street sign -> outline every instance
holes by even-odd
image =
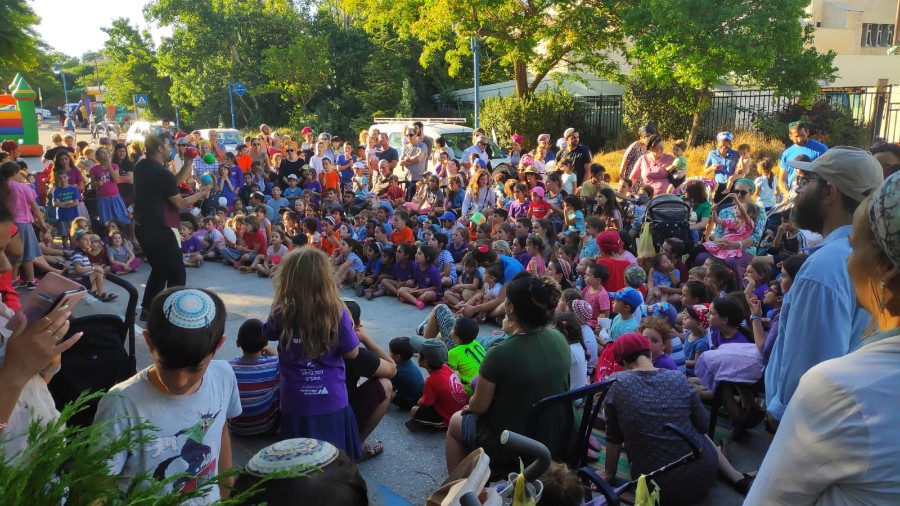
[[[233,89],[234,93],[238,95],[239,97],[243,97],[247,90],[246,86],[242,83],[240,82],[236,82],[233,87]]]
[[[134,100],[136,107],[147,107],[149,104],[148,96],[145,94],[134,94]]]

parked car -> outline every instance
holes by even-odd
[[[224,145],[226,152],[235,152],[237,145],[243,143],[243,133],[236,129],[230,129],[216,128],[218,129],[204,129],[200,130],[201,137],[204,139],[209,139],[209,133],[211,130],[215,130],[217,133],[218,142]]]
[[[48,119],[52,117],[54,115],[53,114],[50,110],[46,109],[36,108],[36,114],[37,114],[41,115],[44,119]]]
[[[472,137],[475,129],[464,126],[462,120],[450,118],[375,118],[376,123],[369,128],[370,133],[376,127],[380,132],[388,134],[390,145],[401,152],[406,130],[413,121],[422,121],[425,137],[422,141],[429,147],[429,154],[433,149],[433,141],[438,137],[443,137],[446,141],[448,146],[452,149],[457,160],[461,159],[465,150],[472,145]],[[490,161],[493,171],[500,169],[510,171],[511,162],[508,156],[494,141],[489,138],[489,145],[492,156]],[[429,170],[433,170],[430,161],[429,156]]]
[[[163,130],[161,124],[152,124],[147,121],[136,121],[130,127],[126,135],[126,143],[129,144],[134,141],[137,141],[143,144],[145,136],[151,134],[160,134]]]

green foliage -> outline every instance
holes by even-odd
[[[10,66],[25,71],[34,69],[43,45],[35,29],[41,19],[34,12],[29,4],[20,0],[0,0],[0,12],[3,12],[3,19],[0,25],[0,66]]]
[[[636,133],[640,127],[648,123],[653,123],[661,134],[668,138],[680,138],[686,136],[691,128],[692,116],[697,103],[698,93],[693,89],[676,84],[671,84],[667,86],[650,84],[644,79],[634,75],[626,81],[623,99],[625,112],[624,121],[627,131]],[[630,135],[632,142],[634,136]]]
[[[807,123],[811,136],[829,146],[854,146],[864,148],[867,144],[867,132],[865,126],[856,121],[850,113],[830,104],[826,101],[820,100],[808,105],[799,104],[791,104],[774,113],[758,115],[754,123],[754,128],[768,136],[782,141],[786,147],[792,144],[788,136],[788,126],[791,122],[802,120]]]
[[[305,35],[294,39],[286,46],[272,46],[263,50],[262,54],[263,60],[262,70],[270,80],[258,90],[263,93],[278,93],[284,102],[298,103],[305,108],[318,91],[330,83],[330,63],[326,39]],[[299,64],[291,64],[291,62],[303,62]]]
[[[522,99],[512,94],[505,97],[492,97],[485,100],[480,112],[480,122],[487,132],[496,132],[497,138],[503,140],[501,145],[505,145],[512,134],[519,133],[524,137],[526,150],[534,147],[538,135],[550,132],[562,132],[571,126],[583,132],[584,122],[583,107],[568,90],[560,88],[539,91]],[[582,140],[589,143],[587,139]]]

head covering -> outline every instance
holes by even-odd
[[[896,172],[888,177],[882,185],[875,189],[870,200],[869,209],[870,226],[879,247],[895,266],[900,266],[900,210],[900,172]]]
[[[790,162],[791,167],[806,172],[814,173],[837,187],[840,192],[860,202],[884,181],[884,175],[880,163],[868,152],[858,148],[846,146],[838,146],[831,148],[811,162],[794,161]]]
[[[2,144],[0,144],[0,148],[4,151],[8,153],[18,148],[18,144],[13,140],[7,140],[2,142]]]
[[[637,332],[629,332],[619,336],[613,343],[613,357],[616,363],[622,363],[628,357],[643,351],[651,351],[651,346],[648,338]]]
[[[175,139],[185,138],[187,134],[183,132],[177,132],[174,137],[175,137]]]
[[[576,299],[571,302],[573,312],[579,320],[582,325],[593,319],[593,310],[590,303],[582,299]]]
[[[523,155],[520,160],[520,164],[521,163],[527,167],[531,167],[533,165],[534,161],[533,157],[530,155]]]
[[[450,211],[446,211],[439,217],[439,221],[454,221],[457,219],[455,214],[454,213]]]
[[[287,177],[287,179],[291,180],[289,179],[299,180],[299,176],[296,174],[289,174]]]
[[[657,130],[654,124],[648,123],[640,127],[639,132],[639,137],[643,137],[657,134]]]
[[[627,268],[624,273],[626,281],[633,289],[639,286],[645,282],[647,278],[647,274],[641,267],[632,265]]]
[[[468,219],[473,222],[477,225],[479,225],[485,222],[486,221],[486,217],[481,213],[475,213]]]
[[[567,139],[568,138],[573,135],[576,131],[575,129],[570,127],[571,128],[567,128],[564,132],[563,137]]]
[[[184,136],[180,137],[179,137],[176,142],[176,145],[188,145],[189,143],[186,137]]]
[[[358,161],[354,163],[353,168],[356,169],[365,169],[366,167],[366,163],[362,161]]]
[[[635,310],[639,308],[643,302],[643,298],[639,292],[633,288],[628,287],[616,292],[609,293],[610,300],[620,300],[624,303],[630,306]]]
[[[204,292],[194,289],[182,289],[171,293],[163,303],[163,312],[168,322],[177,327],[184,329],[199,329],[209,326],[216,315],[216,305],[210,296]]]
[[[542,198],[545,196],[545,189],[539,186],[537,186],[531,190],[531,193],[538,196]]]
[[[511,138],[512,141],[521,144],[524,142],[524,138],[519,134],[518,133],[514,133]]]
[[[721,141],[726,140],[730,142],[733,141],[733,134],[729,131],[723,131],[718,134],[716,138],[717,142]]]
[[[425,222],[428,218],[428,216],[426,215],[420,215],[416,217],[416,220],[421,224]]]
[[[708,317],[709,309],[706,305],[700,304],[695,305],[686,307],[686,310],[690,318],[698,320],[703,328],[709,328],[709,319]]]
[[[328,442],[309,438],[294,438],[280,441],[259,450],[250,460],[244,470],[252,475],[262,477],[280,471],[295,471],[299,472],[319,470],[334,461],[339,455],[338,449]]]
[[[446,345],[442,339],[427,339],[421,336],[411,336],[409,342],[411,347],[433,368],[439,368],[448,361],[448,350]]]
[[[653,316],[663,318],[672,326],[676,325],[677,317],[677,311],[674,306],[667,302],[659,302],[642,306],[642,316]]]
[[[736,180],[735,179],[733,186],[734,187],[735,187],[739,184],[744,184],[748,186],[749,188],[751,193],[755,192],[756,188],[756,186],[752,179],[746,178],[740,178]]]
[[[331,216],[326,216],[323,220],[323,222],[326,222],[333,226],[335,225],[335,221],[333,217]]]
[[[623,246],[622,240],[618,232],[610,230],[603,232],[597,236],[596,241],[601,251],[608,254],[617,252]]]
[[[485,161],[483,159],[479,158],[474,161],[474,162],[478,167],[483,169],[487,167],[487,165]]]
[[[525,169],[524,169],[522,173],[527,175],[528,174],[539,175],[539,173],[531,166],[529,166]]]
[[[558,261],[564,279],[567,279],[571,278],[572,269],[569,261],[559,258],[555,259]]]
[[[540,134],[537,138],[537,142],[545,141],[549,142],[551,139],[551,138],[550,134],[544,133],[545,134]]]
[[[567,147],[568,144],[565,138],[561,138],[557,140],[556,144],[559,149],[563,149],[563,148]]]
[[[305,126],[301,131],[301,135],[305,136],[308,133],[313,133],[314,130],[309,126]]]

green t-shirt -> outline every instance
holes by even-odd
[[[543,399],[569,390],[569,372],[571,365],[571,351],[562,334],[554,328],[544,328],[530,333],[513,335],[503,342],[491,347],[480,367],[479,377],[496,385],[491,406],[485,414],[478,417],[476,428],[476,444],[482,446],[491,458],[492,468],[517,470],[519,455],[502,447],[499,436],[503,430],[510,430],[525,435],[528,412],[534,404]],[[565,409],[573,408],[560,405],[545,412],[540,418],[536,438],[551,448],[556,448],[559,437],[564,437]]]
[[[675,166],[676,170],[682,170],[687,169],[687,165],[688,165],[687,159],[685,155],[681,155],[676,158],[674,163],[672,164]]]
[[[694,209],[694,213],[695,211],[698,221],[698,222],[704,218],[708,218],[711,213],[711,204],[709,201],[705,201],[697,205]]]
[[[456,372],[468,395],[472,395],[471,381],[479,372],[480,365],[485,358],[486,352],[484,348],[477,340],[473,340],[472,342],[466,345],[460,344],[449,350],[448,357],[448,364],[452,370]]]

